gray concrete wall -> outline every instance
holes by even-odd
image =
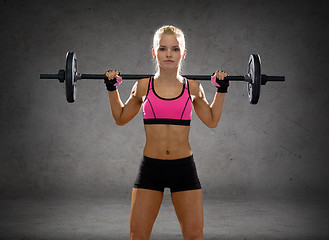
[[[329,131],[328,40],[329,7],[327,1],[113,1],[17,1],[3,0],[0,4],[0,62],[2,78],[0,84],[1,117],[0,186],[2,196],[15,196],[35,194],[92,194],[125,195],[129,193],[136,175],[145,140],[141,111],[130,123],[123,127],[116,126],[112,118],[103,81],[81,81],[78,85],[78,98],[76,103],[68,104],[65,99],[64,86],[55,80],[39,80],[39,73],[55,73],[65,65],[65,55],[67,51],[76,51],[78,58],[78,71],[85,73],[101,73],[110,68],[129,73],[153,73],[154,69],[151,56],[152,33],[160,26],[170,24],[178,26],[185,32],[188,54],[184,64],[183,74],[208,74],[217,69],[224,69],[232,75],[246,74],[249,53],[261,54],[263,72],[269,75],[286,75],[286,83],[269,83],[262,88],[260,103],[254,106],[248,103],[245,83],[231,82],[221,121],[217,129],[207,129],[194,113],[192,121],[190,139],[203,188],[206,195],[241,195],[268,194],[272,196],[310,196],[329,193],[328,162]],[[133,85],[133,81],[124,83],[119,87],[122,100],[126,100]],[[212,101],[215,90],[211,83],[203,82],[208,100]]]

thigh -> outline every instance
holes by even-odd
[[[191,232],[198,232],[198,231],[202,232],[204,220],[203,212],[202,190],[198,189],[196,190],[184,191],[176,192],[172,193],[172,200],[176,214],[181,226],[183,235],[187,235]]]
[[[163,192],[139,188],[133,188],[132,194],[131,207],[130,223],[131,233],[140,236],[144,236],[149,237],[151,233],[153,225],[155,221],[159,211],[163,197]]]

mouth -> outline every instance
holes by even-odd
[[[165,62],[170,63],[175,62],[172,60],[165,60]]]

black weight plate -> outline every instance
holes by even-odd
[[[76,96],[76,81],[77,67],[77,63],[76,54],[73,52],[68,52],[66,56],[66,69],[65,73],[66,91],[66,97],[68,102],[71,103],[75,102]]]
[[[257,104],[260,96],[261,78],[261,63],[260,56],[257,54],[251,54],[249,58],[248,67],[248,75],[250,76],[251,80],[252,83],[248,83],[247,86],[249,102],[252,104]]]

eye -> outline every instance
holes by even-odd
[[[161,47],[160,46],[159,51],[165,51],[165,48]]]
[[[180,48],[174,48],[175,53],[176,52],[180,51]]]

